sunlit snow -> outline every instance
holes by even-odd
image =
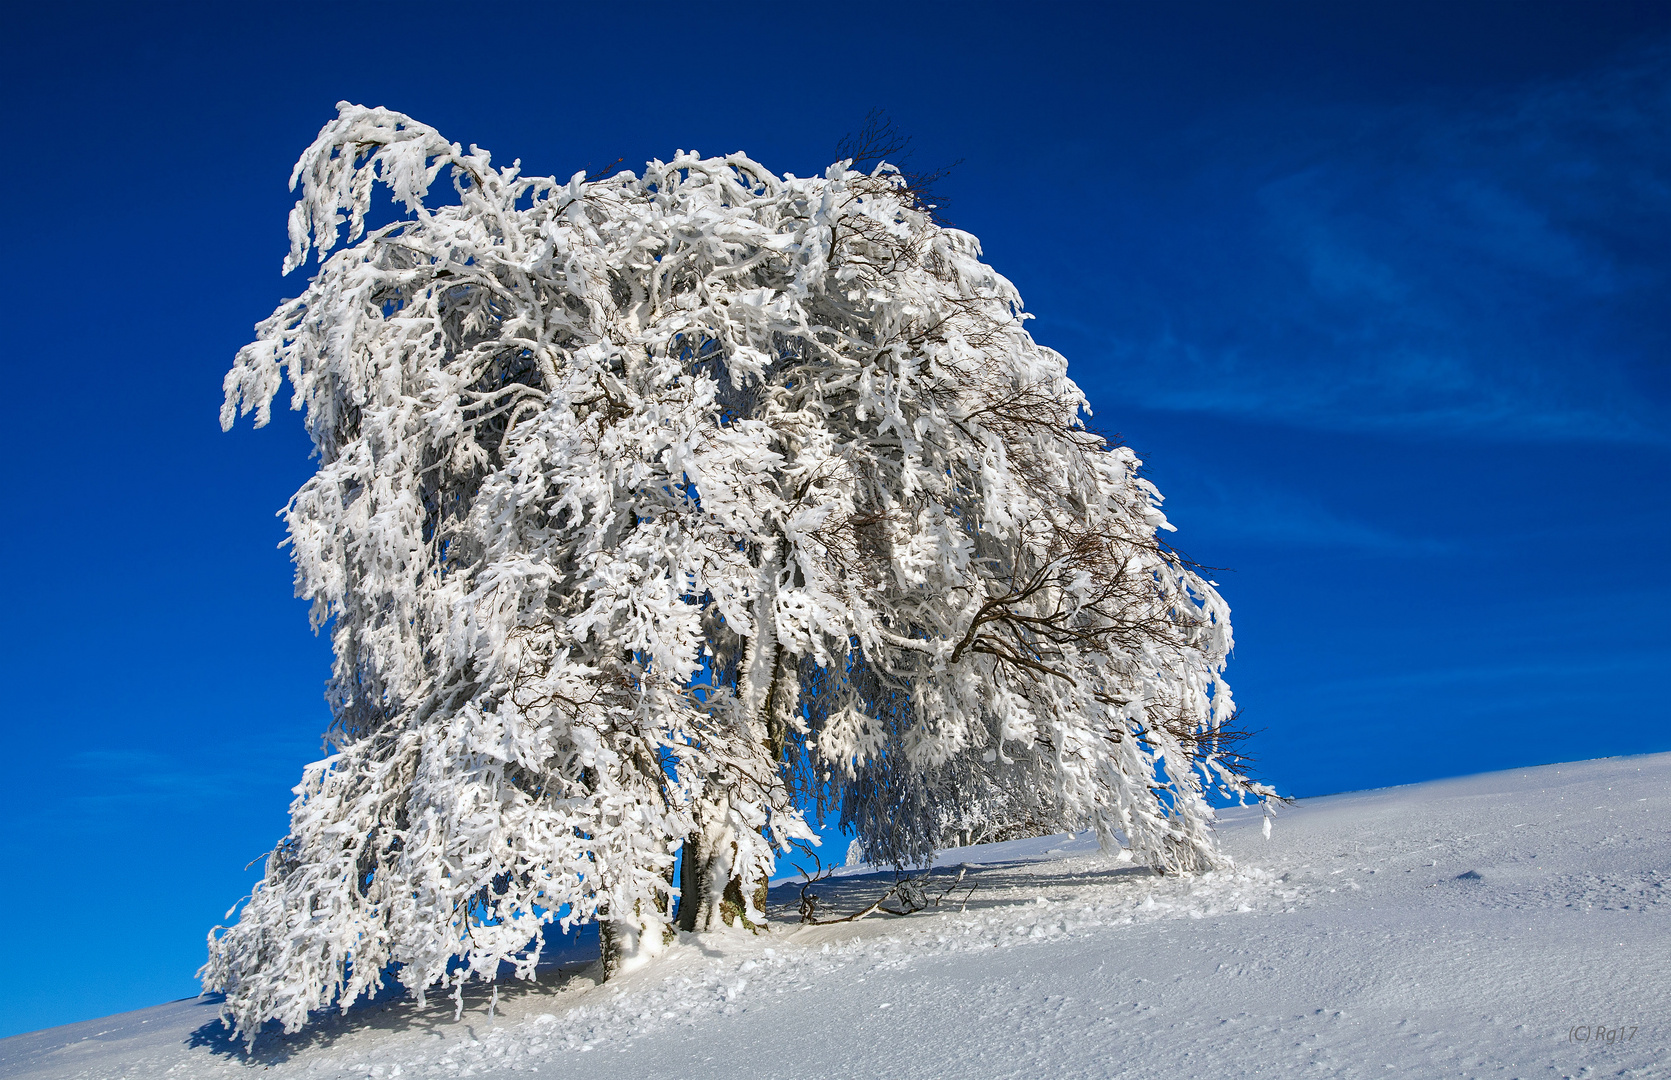
[[[1230,872],[1163,878],[1099,853],[1090,838],[1058,836],[943,852],[927,892],[941,902],[915,915],[805,928],[793,924],[798,889],[779,883],[771,900],[789,910],[772,934],[689,937],[655,965],[599,986],[577,951],[553,958],[536,985],[512,982],[469,996],[460,1021],[447,1001],[422,1010],[400,1000],[326,1017],[297,1037],[266,1036],[250,1058],[214,1024],[215,1004],[190,1000],[0,1041],[0,1076],[29,1078],[215,1076],[400,1077],[524,1076],[655,1077],[1217,1077],[1310,1074],[1334,1076],[1654,1076],[1671,1057],[1671,753],[1525,769],[1303,801],[1280,816],[1267,842],[1256,810],[1226,812],[1220,832],[1237,865]],[[853,866],[815,887],[832,915],[868,904],[893,877]]]

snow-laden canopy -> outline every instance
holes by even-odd
[[[602,921],[612,967],[655,954],[674,927],[757,926],[775,852],[811,835],[807,813],[837,807],[873,859],[919,864],[951,830],[1003,819],[1042,829],[1091,827],[1166,870],[1215,864],[1206,788],[1261,796],[1221,751],[1220,730],[1234,708],[1221,672],[1232,641],[1227,608],[1212,586],[1156,539],[1168,525],[1134,455],[1085,428],[1086,403],[1059,354],[1032,341],[1014,286],[982,262],[975,237],[941,225],[896,169],[836,163],[821,178],[778,177],[746,157],[686,154],[598,180],[524,177],[396,112],[344,104],[297,164],[287,273],[317,249],[322,265],[304,293],[264,321],[227,376],[223,426],[252,411],[259,427],[286,378],[318,451],[319,468],[286,508],[299,590],[333,638],[333,755],[306,768],[285,837],[235,926],[212,938],[204,984],[227,991],[226,1012],[248,1033],[270,1016],[295,1030],[312,1009],[353,1000],[391,970],[416,991],[494,974],[503,960],[530,972],[542,925]],[[364,228],[378,184],[406,208],[391,225]]]

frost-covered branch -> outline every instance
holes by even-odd
[[[1261,798],[1227,751],[1229,611],[1214,587],[1157,539],[1169,526],[1134,454],[1085,428],[1086,403],[1060,355],[1033,342],[1016,289],[982,261],[975,237],[937,222],[922,189],[889,165],[838,162],[817,178],[779,177],[745,156],[684,153],[609,177],[527,178],[399,113],[344,104],[297,164],[287,272],[321,259],[302,296],[278,306],[226,375],[223,425],[252,412],[259,427],[286,381],[318,453],[319,468],[284,509],[299,592],[333,640],[331,756],[305,769],[285,836],[233,927],[212,934],[204,985],[226,991],[226,1013],[247,1036],[272,1017],[294,1031],[314,1009],[346,1005],[394,976],[421,996],[512,966],[530,976],[546,927],[600,921],[611,972],[654,957],[675,932],[764,926],[764,889],[778,853],[811,836],[807,813],[838,811],[875,862],[920,866],[950,829],[1009,819],[1097,832],[1167,870],[1215,864],[1207,788]],[[365,228],[379,188],[405,210],[395,223]]]

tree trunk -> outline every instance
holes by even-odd
[[[669,929],[662,919],[653,915],[647,919],[641,916],[627,919],[611,918],[607,913],[599,912],[600,954],[605,982],[617,975],[640,967],[665,952],[671,941]]]
[[[680,868],[680,895],[678,903],[676,925],[680,931],[695,932],[701,887],[699,881],[699,833],[694,833],[685,839],[681,849]]]
[[[697,830],[685,840],[681,854],[680,902],[677,919],[678,929],[692,932],[705,932],[732,925],[759,931],[764,923],[750,915],[750,909],[763,917],[765,902],[765,881],[755,882],[751,904],[745,900],[745,861],[740,854],[742,847],[736,834],[728,795],[721,795],[718,799],[702,801],[697,810]]]

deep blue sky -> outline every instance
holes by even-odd
[[[1146,457],[1188,555],[1218,567],[1240,642],[1229,676],[1253,726],[1262,773],[1286,793],[1308,795],[1542,762],[1667,749],[1667,544],[1671,523],[1671,7],[1663,4],[1399,3],[1054,6],[446,4],[95,7],[53,4],[14,8],[4,31],[6,253],[0,327],[7,492],[1,537],[11,581],[3,651],[8,782],[0,790],[0,910],[18,975],[0,987],[0,1036],[193,994],[204,933],[256,878],[247,866],[282,834],[289,787],[319,749],[328,648],[309,634],[273,515],[311,469],[297,417],[219,432],[220,377],[255,322],[302,285],[281,277],[289,167],[342,99],[395,108],[542,174],[741,148],[777,171],[819,171],[873,106],[914,136],[916,166],[964,160],[944,185],[951,221],[973,232],[1030,303],[1037,338],[1065,352],[1098,417]]]

